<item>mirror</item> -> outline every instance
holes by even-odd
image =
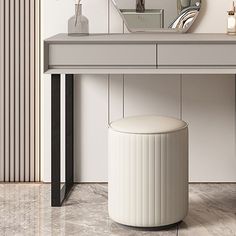
[[[201,5],[201,0],[145,0],[112,0],[113,3],[123,20],[128,30],[133,33],[138,32],[177,32],[183,33],[188,31],[191,26],[197,17],[199,13]]]

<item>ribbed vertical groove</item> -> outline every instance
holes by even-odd
[[[149,219],[148,224],[150,225],[154,225],[155,223],[155,136],[149,136],[149,148],[148,146],[149,152],[149,168],[148,166],[149,174],[149,181],[148,179],[149,185],[149,189],[148,193],[149,199],[149,207],[148,205],[149,213]]]
[[[141,141],[142,139],[141,145],[142,149],[141,156],[141,167],[142,167],[140,175],[141,175],[142,184],[141,187],[141,206],[140,204],[142,219],[142,223],[145,219],[143,218],[145,217],[144,200],[145,196],[143,195],[145,195],[144,191],[145,187],[144,184],[145,186],[144,179],[145,165],[144,165],[145,163],[144,156],[145,158],[144,154],[145,156],[144,147],[144,138],[145,137],[141,136]]]
[[[156,221],[156,200],[158,195],[157,195],[156,176],[156,167],[157,163],[156,154],[157,151],[156,146],[156,141],[157,137],[155,135],[154,137],[154,154],[153,156],[154,162],[153,166],[154,170],[154,191],[153,189],[154,193],[153,192],[154,196],[154,201],[153,199],[154,203],[153,203],[154,205],[154,224]]]
[[[138,220],[138,195],[139,183],[137,180],[138,180],[139,172],[138,165],[138,161],[136,161],[138,158],[138,137],[136,136],[134,137],[135,147],[135,160],[134,165],[136,170],[135,183],[135,225],[137,224]]]
[[[39,0],[1,0],[0,3],[0,92],[0,181],[12,182],[25,181],[40,181],[39,168],[39,126],[38,122],[39,112],[39,33],[38,21],[39,19]]]
[[[121,170],[124,170],[124,166],[125,152],[124,143],[125,145],[124,139],[121,146],[122,147],[124,147],[120,150],[122,150],[121,167]],[[123,190],[123,189],[125,185],[125,176],[123,175],[119,176],[121,177],[121,190]],[[121,195],[122,205],[125,206],[125,205],[124,198],[125,200],[124,192],[125,191],[121,191]],[[121,216],[123,218],[125,218],[125,213],[124,211],[125,207],[124,208],[120,208],[122,213]]]
[[[157,224],[161,224],[161,186],[161,136],[159,135],[160,136],[155,136],[155,223]]]
[[[128,163],[128,171],[127,169],[128,174],[127,179],[128,177],[127,186],[127,190],[131,192],[131,193],[127,199],[128,201],[127,206],[129,209],[129,214],[128,212],[127,216],[129,220],[131,218],[132,210],[131,212],[132,207],[131,205],[132,199],[131,201],[132,191],[132,174],[133,170],[132,165],[131,146],[131,137],[129,136],[127,136],[127,147],[128,153],[127,151]]]
[[[132,206],[131,210],[133,214],[132,213],[132,217],[134,220],[134,224],[136,224],[136,207],[137,197],[136,192],[137,186],[136,182],[137,176],[137,169],[132,167],[136,166],[136,150],[137,152],[136,145],[136,140],[137,139],[133,138],[131,140],[131,147],[135,147],[134,148],[130,148],[131,150],[131,158],[132,156],[131,168],[130,166],[132,173],[132,180],[131,184],[132,188],[132,194],[130,199]],[[134,202],[133,200],[134,198]]]
[[[161,137],[161,222],[162,224],[165,220],[166,216],[165,206],[166,208],[166,197],[165,199],[166,193],[166,188],[165,184],[166,180],[166,157],[165,138],[165,134],[162,134]]]
[[[173,144],[171,144],[172,138],[174,135],[174,133],[170,135],[169,134],[165,134],[165,136],[168,141],[168,143],[166,142],[167,145],[166,146],[167,155],[166,156],[166,185],[165,183],[166,189],[166,208],[166,218],[169,218],[170,213],[171,209],[171,191],[172,187],[171,182],[171,167],[172,167],[171,163],[174,162],[174,158],[172,158],[171,154],[172,150],[171,148]]]
[[[137,222],[141,222],[142,220],[142,174],[141,176],[142,170],[142,157],[141,152],[142,154],[142,138],[141,136],[137,136],[137,206],[136,204],[137,212]]]
[[[149,162],[148,137],[143,135],[142,137],[143,139],[142,146],[143,150],[142,157],[142,167],[143,165],[142,174],[142,195],[143,195],[142,202],[143,219],[144,224],[147,224],[149,216],[148,212],[148,208],[149,204],[148,200],[149,185],[145,183],[148,183],[149,176],[148,172]]]

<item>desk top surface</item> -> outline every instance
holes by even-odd
[[[209,67],[209,68],[198,66],[191,68],[187,67],[183,68],[178,67],[174,68],[143,68],[137,67],[131,68],[114,66],[114,68],[103,66],[98,67],[94,66],[86,67],[77,66],[61,66],[49,68],[47,64],[50,57],[50,51],[48,46],[51,44],[99,44],[185,44],[220,44],[224,45],[231,44],[236,44],[236,36],[232,36],[225,34],[190,34],[192,33],[182,34],[165,33],[157,34],[91,34],[87,36],[69,36],[65,34],[58,34],[45,40],[45,52],[48,52],[44,55],[45,61],[45,72],[51,74],[59,73],[64,74],[137,74],[236,74],[236,67]],[[234,54],[234,49],[231,53]]]
[[[236,35],[218,34],[194,34],[190,33],[182,34],[171,33],[151,34],[97,34],[91,34],[87,36],[69,36],[65,34],[58,34],[45,40],[46,43],[67,43],[89,44],[102,43],[106,44],[113,43],[200,43],[226,43],[224,44],[231,43],[236,43]]]

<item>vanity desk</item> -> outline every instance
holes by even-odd
[[[70,191],[73,185],[73,78],[73,74],[236,74],[236,37],[223,34],[164,34],[96,34],[87,36],[75,37],[68,36],[67,34],[59,34],[44,41],[44,72],[51,75],[51,123],[51,188],[51,206],[61,206],[63,201]],[[60,151],[61,125],[60,111],[61,107],[60,100],[61,96],[60,91],[60,83],[61,73],[66,75],[66,89],[65,93],[66,109],[65,125],[66,129],[65,135],[66,149],[66,163],[65,168],[66,178],[64,187],[61,190],[61,168],[60,163],[61,155]]]

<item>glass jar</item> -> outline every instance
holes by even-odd
[[[68,35],[88,35],[89,33],[89,23],[88,19],[84,16],[82,14],[82,4],[75,4],[75,15],[69,19],[68,24]]]

